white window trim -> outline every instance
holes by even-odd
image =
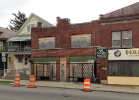
[[[128,30],[126,31],[131,31],[131,38],[123,38],[122,36],[122,32],[124,31],[114,31],[117,32],[121,32],[121,40],[120,38],[114,39],[112,39],[112,45],[111,43],[112,47],[132,47],[133,46],[132,43],[133,36],[132,38],[133,31],[132,30]],[[126,39],[131,39],[131,45],[129,46],[124,46],[123,44],[123,40]],[[113,46],[113,40],[120,40],[120,46]],[[111,34],[112,34],[112,33],[111,32]]]
[[[36,28],[36,24],[29,24],[31,25],[27,25],[27,32],[31,32],[31,28],[33,27],[30,26],[35,25]],[[28,29],[29,26],[29,31]]]

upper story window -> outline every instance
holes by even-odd
[[[132,45],[132,30],[127,30],[129,31],[122,31],[112,32],[112,47],[131,47]]]
[[[55,37],[46,37],[42,38],[39,38],[39,49],[54,49],[55,47]]]
[[[83,34],[79,35],[72,35],[71,38],[71,46],[74,47],[86,47],[91,46],[91,34]]]
[[[36,25],[34,24],[30,24],[32,25],[28,25],[27,28],[27,32],[31,32],[31,28],[36,27]]]

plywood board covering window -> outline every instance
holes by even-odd
[[[86,47],[91,46],[91,34],[82,34],[78,35],[72,35],[71,38],[71,46],[74,47]]]
[[[55,37],[46,37],[42,38],[39,38],[39,49],[54,49],[55,47]]]

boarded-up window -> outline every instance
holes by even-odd
[[[42,38],[39,38],[39,49],[54,49],[55,47],[55,37],[46,37]]]
[[[72,35],[71,38],[71,46],[74,47],[86,47],[91,46],[91,34],[84,34],[80,35]]]

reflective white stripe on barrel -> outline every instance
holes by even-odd
[[[31,82],[33,83],[29,83],[31,84],[35,84],[35,82]]]
[[[19,83],[19,81],[15,81],[14,83]]]
[[[20,78],[15,78],[15,80],[20,80]]]
[[[90,84],[90,82],[84,82],[84,84]]]
[[[90,88],[90,86],[84,86],[84,88]]]

